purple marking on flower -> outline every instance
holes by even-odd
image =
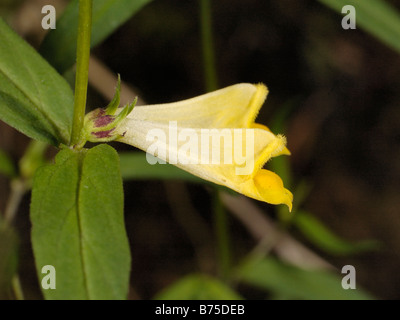
[[[88,120],[92,120],[102,116],[106,113],[106,110],[102,108],[98,108],[94,110],[87,114]]]
[[[114,121],[115,117],[110,115],[104,115],[99,117],[94,120],[94,126],[97,127],[103,127],[109,124],[113,121]]]
[[[91,132],[92,135],[99,139],[104,138],[109,138],[111,137],[110,133],[116,129],[114,128],[106,131],[95,132]]]
[[[97,116],[95,117],[99,117],[105,115],[106,111],[104,108],[99,108],[95,111],[97,111],[95,115]]]

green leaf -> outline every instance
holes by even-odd
[[[164,290],[155,297],[156,300],[239,300],[244,299],[229,287],[219,280],[203,274],[192,274],[194,275],[189,275],[179,280]]]
[[[352,243],[341,238],[336,235],[325,226],[315,217],[304,211],[298,211],[294,217],[293,222],[296,226],[315,246],[331,254],[341,255],[345,255],[357,253],[369,250],[373,250],[378,248],[378,242],[371,240],[367,240],[356,243]]]
[[[14,177],[16,174],[16,170],[14,165],[10,157],[5,152],[0,149],[0,174],[2,174],[8,177]]]
[[[123,194],[118,155],[114,149],[107,145],[99,145],[89,150],[78,152],[65,148],[57,155],[55,164],[42,167],[37,170],[34,181],[31,206],[32,240],[38,275],[42,279],[41,268],[46,265],[53,265],[56,270],[56,289],[42,290],[46,299],[125,299],[128,290],[130,267],[130,252],[123,219]]]
[[[77,32],[78,10],[78,0],[72,0],[57,23],[57,27],[48,33],[42,44],[40,51],[45,58],[62,74],[75,63],[76,55]],[[91,46],[94,47],[106,38],[146,4],[153,0],[94,0],[93,5],[92,31]]]
[[[400,15],[396,8],[382,0],[319,0],[320,2],[337,11],[341,14],[342,8],[346,5],[351,5],[355,7],[356,11],[356,19],[357,27],[359,26],[377,38],[397,51],[400,52]]]
[[[355,300],[370,299],[372,298],[357,286],[357,289],[343,289],[341,283],[342,279],[339,275],[328,271],[318,270],[305,270],[279,261],[273,258],[264,258],[262,259],[252,259],[241,265],[237,272],[238,279],[248,284],[265,290],[273,295],[282,296],[291,299],[320,300]]]
[[[0,119],[32,138],[56,145],[69,142],[72,121],[73,105],[73,94],[68,84],[35,50],[15,33],[10,28],[1,18],[0,21]]]
[[[140,152],[120,152],[121,173],[124,180],[132,179],[137,180],[144,179],[146,180],[151,179],[174,180],[181,180],[201,183],[205,183],[205,181],[191,174],[172,165],[167,163],[163,164],[157,163],[153,165],[149,164],[146,158],[146,153]],[[154,158],[154,157],[150,155],[148,156]]]

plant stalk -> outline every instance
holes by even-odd
[[[213,43],[212,26],[211,9],[211,5],[210,0],[199,0],[200,8],[201,39],[202,45],[203,60],[205,81],[206,89],[208,92],[216,90],[218,87],[217,75],[215,63],[214,48]]]
[[[220,199],[220,191],[216,188],[213,189],[213,202],[214,224],[217,246],[218,265],[220,278],[226,282],[229,278],[231,266],[231,248],[228,215]],[[206,90],[210,92],[218,89],[218,82],[217,75],[213,42],[212,19],[211,0],[199,0],[201,32],[201,37],[203,60],[205,83]]]
[[[216,187],[214,190],[213,199],[214,221],[217,243],[218,266],[219,270],[218,270],[220,278],[224,281],[228,281],[229,279],[231,267],[231,254],[230,237],[228,216],[223,204],[220,198],[220,191]]]
[[[79,0],[78,36],[77,41],[77,51],[76,74],[75,85],[74,108],[73,122],[70,145],[74,146],[80,142],[82,127],[83,129],[86,106],[87,95],[88,77],[89,67],[90,49],[92,18],[92,0]]]

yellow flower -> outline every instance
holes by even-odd
[[[268,94],[267,88],[261,84],[254,85],[243,83],[232,86],[183,101],[165,104],[141,106],[136,106],[125,119],[120,122],[113,133],[119,135],[118,141],[133,145],[162,160],[173,164],[197,176],[220,185],[226,186],[249,197],[273,204],[286,204],[291,211],[293,197],[290,191],[285,189],[281,179],[277,174],[261,168],[272,157],[290,153],[286,147],[286,138],[281,135],[275,135],[266,127],[254,122],[257,115]]]

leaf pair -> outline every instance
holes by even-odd
[[[54,165],[45,166],[38,170],[33,186],[31,210],[32,229],[32,240],[39,279],[44,276],[41,272],[43,265],[54,265],[56,272],[56,289],[43,290],[46,299],[125,299],[129,282],[130,253],[123,220],[123,191],[118,156],[115,150],[108,146],[100,145],[88,151],[76,152],[66,148],[58,154]],[[73,94],[71,88],[61,75],[28,44],[15,33],[4,21],[0,19],[0,119],[31,138],[57,146],[70,144],[73,113]],[[77,29],[72,27],[78,19],[78,0],[72,0],[56,30],[49,33],[41,51],[58,70],[64,71],[72,66],[75,60]],[[150,0],[133,1],[129,0],[96,0],[94,4],[93,21],[93,45],[101,41]],[[16,173],[6,154],[0,153],[0,172],[14,177]],[[61,64],[56,60],[61,56]]]
[[[130,253],[123,220],[123,191],[118,156],[115,150],[104,144],[87,151],[76,152],[66,148],[58,154],[55,165],[45,166],[38,170],[33,187],[32,197],[31,218],[33,227],[32,240],[39,279],[43,276],[40,272],[45,265],[53,265],[56,271],[56,289],[44,290],[45,297],[52,299],[126,299],[129,280],[130,262]],[[72,121],[73,103],[73,94],[67,82],[32,48],[12,31],[4,22],[0,20],[0,113],[0,119],[32,138],[55,145],[69,144]],[[8,173],[13,173],[10,169],[5,168]]]
[[[57,146],[61,143],[69,145],[72,125],[74,99],[72,91],[63,77],[29,45],[14,32],[1,18],[0,20],[0,119],[31,138]],[[78,0],[72,0],[62,17],[57,23],[57,29],[49,33],[42,45],[41,53],[61,74],[75,63],[76,49],[77,27],[78,11]],[[95,0],[93,9],[92,47],[102,41],[124,22],[151,0],[141,0],[137,1],[127,0]]]

